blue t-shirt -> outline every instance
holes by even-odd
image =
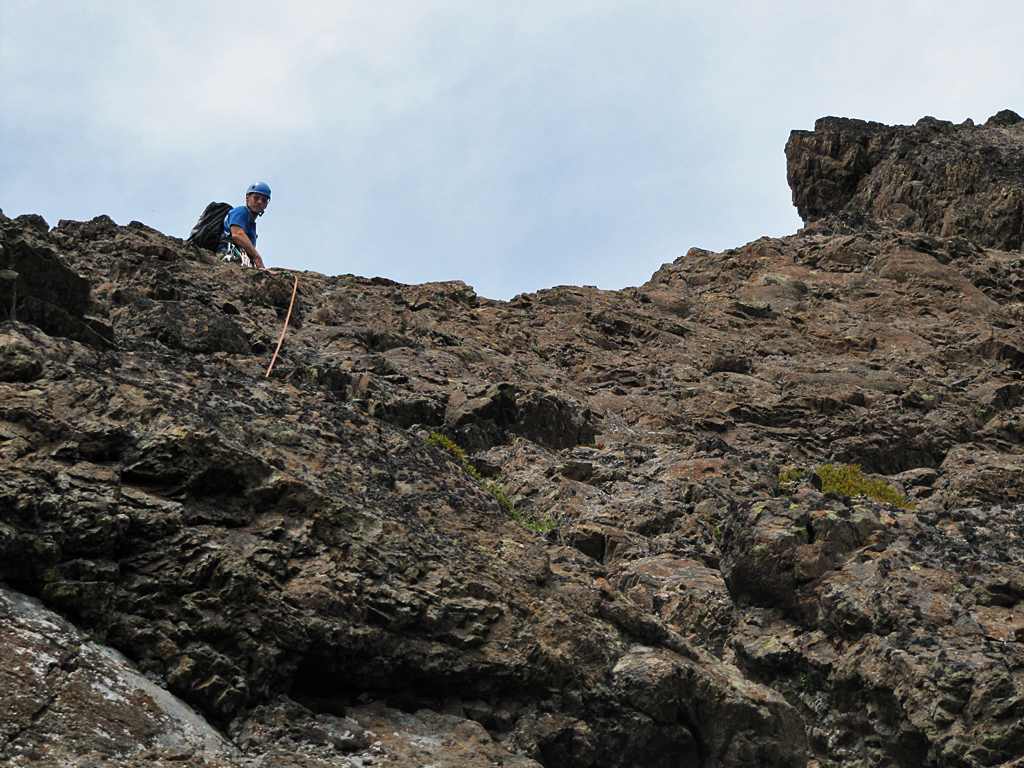
[[[257,238],[256,229],[256,217],[245,204],[234,208],[225,216],[221,240],[224,245],[222,250],[226,250],[231,243],[230,234],[230,228],[232,225],[241,227],[245,232],[254,246],[255,246]]]

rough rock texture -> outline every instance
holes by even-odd
[[[0,712],[0,759],[6,763],[225,766],[503,766],[513,768],[1024,766],[1024,409],[1021,253],[987,246],[998,229],[946,235],[877,212],[865,205],[818,217],[799,233],[717,253],[692,249],[639,287],[616,292],[563,286],[497,303],[456,282],[408,286],[378,278],[241,270],[137,223],[63,222],[50,231],[37,217],[0,218],[0,279],[16,310],[0,327],[0,571],[5,606],[42,604],[64,615],[45,633],[6,609],[1,645],[6,693],[31,680]],[[823,493],[809,470],[823,463],[855,463],[905,494],[912,506]],[[115,685],[127,701],[145,690],[139,674],[206,723],[143,709],[130,719],[89,703]],[[46,295],[25,273],[34,256],[89,294]],[[822,163],[804,194],[831,199],[848,166]],[[34,295],[76,321],[62,325],[20,313],[15,296]],[[296,276],[300,290],[281,356],[266,378]],[[440,432],[465,449],[475,472],[425,437]],[[135,671],[98,664],[97,642],[118,649]],[[984,127],[1011,143],[1015,123],[1003,112]],[[957,207],[959,199],[940,191],[930,204]],[[109,328],[101,344],[80,329]]]
[[[978,127],[970,119],[960,125],[926,116],[912,126],[886,126],[878,123],[831,117],[817,120],[814,131],[793,131],[786,148],[788,178],[799,214],[807,222],[840,212],[859,213],[890,221],[901,228],[944,237],[964,237],[980,245],[1003,250],[1020,250],[1024,243],[1024,120],[1013,111],[1003,110]]]
[[[172,761],[188,754],[230,758],[239,752],[221,734],[162,688],[142,676],[116,652],[94,642],[62,618],[30,598],[0,587],[0,685],[3,692],[4,765],[23,765],[89,759],[101,762],[127,748]],[[91,754],[82,755],[85,746]]]

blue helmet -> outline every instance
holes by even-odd
[[[246,195],[253,193],[257,193],[266,195],[269,200],[271,196],[271,191],[268,185],[263,182],[257,182],[250,185],[247,190]]]

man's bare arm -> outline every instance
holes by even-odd
[[[266,269],[264,262],[243,228],[232,224],[230,228],[232,241],[251,258],[259,269]]]

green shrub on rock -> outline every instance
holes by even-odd
[[[905,509],[913,509],[915,505],[893,487],[881,480],[871,479],[863,475],[859,464],[825,464],[814,469],[813,473],[820,482],[821,493],[833,493],[843,496],[851,497],[861,495]],[[793,492],[797,481],[807,473],[801,468],[792,468],[779,474],[778,478],[780,489],[784,492]]]
[[[468,460],[464,449],[457,445],[449,438],[435,431],[426,438],[427,443],[441,448],[453,456],[475,480],[481,480],[481,476],[479,472]]]
[[[880,480],[874,480],[863,476],[860,466],[855,464],[839,465],[829,464],[816,468],[815,473],[822,480],[822,493],[832,492],[845,496],[854,496],[861,495],[905,509],[914,508],[913,503],[891,486]]]
[[[557,527],[557,522],[549,516],[542,519],[538,519],[516,508],[506,489],[498,483],[484,481],[479,471],[468,461],[465,451],[449,438],[437,432],[431,432],[426,439],[427,443],[441,448],[453,456],[463,467],[468,474],[483,485],[495,498],[503,512],[521,526],[537,533],[545,533]]]

